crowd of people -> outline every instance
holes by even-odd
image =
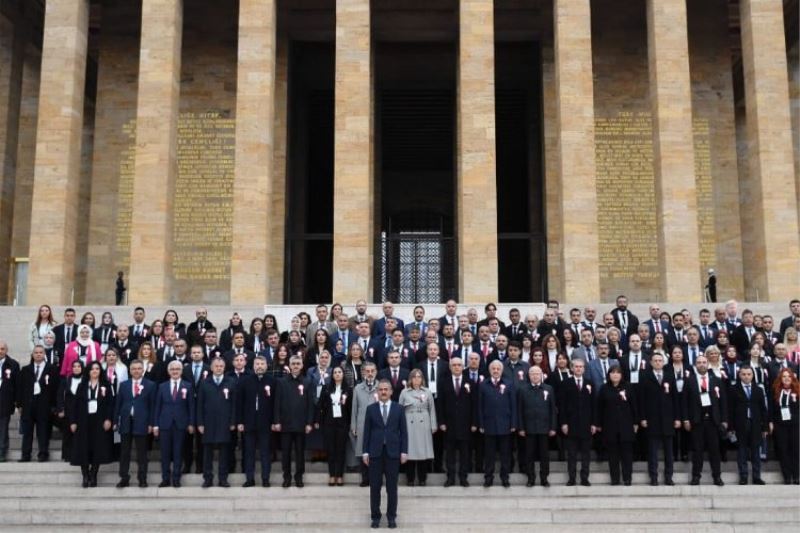
[[[800,300],[790,301],[790,315],[778,322],[731,303],[700,311],[697,318],[685,310],[668,313],[651,304],[648,319],[640,321],[620,295],[615,308],[599,317],[592,306],[560,313],[558,302],[549,302],[542,318],[513,308],[502,321],[494,304],[486,304],[482,318],[474,307],[460,313],[456,301],[446,301],[444,316],[430,319],[423,306],[416,306],[411,317],[398,318],[390,301],[383,304],[381,317],[369,316],[364,300],[348,315],[340,304],[315,306],[314,317],[300,312],[283,331],[273,314],[246,320],[236,312],[224,326],[215,327],[202,307],[187,327],[171,309],[162,318],[147,322],[145,309],[137,306],[130,322],[105,311],[98,322],[91,312],[80,317],[69,307],[58,324],[49,306],[43,304],[29,330],[30,354],[8,354],[8,344],[0,339],[0,462],[7,459],[10,417],[19,409],[23,462],[32,461],[35,435],[38,461],[48,461],[53,427],[62,432],[62,459],[82,468],[83,487],[96,486],[99,466],[119,461],[119,488],[130,486],[130,461],[135,453],[138,486],[147,486],[148,453],[160,449],[162,486],[180,487],[182,473],[203,473],[205,488],[216,484],[228,488],[228,474],[241,467],[247,487],[256,485],[256,457],[262,486],[270,486],[271,463],[280,451],[284,487],[303,487],[306,456],[328,462],[329,486],[343,486],[345,471],[361,472],[361,486],[368,486],[369,428],[382,421],[376,406],[371,423],[369,406],[383,401],[383,424],[393,423],[398,405],[404,425],[403,458],[406,484],[424,486],[429,472],[445,472],[445,486],[468,485],[469,472],[483,472],[484,487],[492,487],[498,462],[500,483],[508,488],[513,470],[527,474],[527,486],[548,486],[550,454],[567,459],[568,485],[589,485],[590,453],[607,462],[612,485],[631,485],[633,461],[647,461],[650,485],[673,485],[673,461],[691,461],[690,484],[699,485],[706,456],[714,484],[723,485],[720,462],[735,452],[740,484],[762,484],[761,462],[776,457],[785,484],[798,484],[800,321]]]

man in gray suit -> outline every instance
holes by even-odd
[[[353,440],[353,447],[357,456],[360,457],[363,449],[363,433],[366,417],[367,407],[378,400],[378,394],[375,380],[377,373],[377,368],[375,363],[369,361],[362,364],[362,369],[363,381],[354,387],[351,414],[351,443]],[[369,486],[368,473],[366,466],[362,462],[361,469],[361,487]]]
[[[610,349],[608,343],[601,343],[597,345],[597,357],[588,363],[586,373],[587,379],[595,386],[598,391],[603,387],[606,382],[608,370],[611,368],[619,365],[618,361],[609,358]]]
[[[594,344],[594,333],[592,329],[588,328],[584,328],[581,332],[580,337],[580,343],[578,347],[574,349],[571,358],[573,359],[582,359],[587,363],[588,363],[597,357],[597,350]]]
[[[548,437],[555,436],[557,427],[556,400],[552,387],[542,382],[543,372],[537,365],[529,369],[528,375],[530,382],[519,386],[518,396],[519,436],[526,438],[525,447],[527,454],[527,488],[535,485],[535,461],[538,454],[540,462],[540,481],[542,486],[548,487],[549,463],[549,444]]]
[[[308,325],[306,332],[306,342],[308,346],[313,346],[315,343],[315,335],[318,329],[324,329],[328,332],[329,336],[337,330],[336,324],[328,319],[328,309],[326,305],[321,304],[316,307],[315,312],[317,320]]]

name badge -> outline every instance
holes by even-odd
[[[630,381],[631,384],[638,384],[639,382],[639,373],[637,372],[631,372]]]
[[[789,407],[781,407],[781,417],[782,421],[787,421],[791,420],[791,413]]]
[[[437,393],[437,382],[435,381],[431,381],[428,387],[430,391],[433,395],[436,395]]]
[[[705,407],[711,406],[711,402],[709,393],[705,392],[707,393],[701,393],[700,397],[702,406]]]
[[[39,395],[41,392],[41,387],[39,383],[40,382],[34,382],[33,393],[34,397],[35,395]]]
[[[97,405],[97,400],[90,400],[88,403],[88,414],[93,414],[97,413],[98,406]]]
[[[338,403],[334,403],[332,407],[332,411],[334,419],[335,418],[341,418],[342,416],[342,408],[340,404]]]
[[[676,383],[676,388],[678,393],[682,393],[684,386],[684,380],[677,380]]]

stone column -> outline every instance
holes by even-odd
[[[272,193],[270,201],[271,225],[271,230],[274,235],[271,252],[269,256],[269,270],[271,278],[268,302],[280,305],[284,301],[285,229],[287,158],[288,112],[288,39],[279,33],[276,48],[274,128],[273,157]]]
[[[495,105],[494,52],[494,6],[492,0],[461,0],[459,15],[460,28],[457,99],[457,195],[459,298],[467,302],[481,302],[496,301],[498,294],[498,278]]]
[[[788,90],[788,75],[784,32],[783,3],[775,0],[740,0],[742,52],[745,90],[747,148],[752,209],[744,213],[743,232],[752,232],[753,247],[742,252],[752,257],[753,270],[745,273],[747,293],[756,292],[760,300],[779,300],[798,293],[800,286],[800,243],[798,223],[797,195],[793,194],[795,183],[791,126]]]
[[[661,299],[665,301],[702,301],[703,290],[700,276],[699,241],[692,119],[692,100],[689,62],[686,0],[647,0],[647,11],[649,72],[653,125],[654,170],[657,208]]]
[[[76,255],[77,217],[90,215],[88,206],[78,206],[81,165],[81,143],[84,103],[85,74],[87,57],[89,0],[49,0],[47,4],[42,48],[41,85],[39,103],[32,213],[30,260],[27,301],[33,306],[45,302],[55,305],[70,303],[74,286]]]
[[[231,259],[231,286],[230,301],[239,304],[262,304],[268,302],[271,284],[280,280],[274,280],[271,272],[269,256],[283,252],[275,249],[270,203],[272,194],[274,125],[276,38],[276,4],[274,0],[239,0],[239,21],[236,114],[236,148],[233,199],[234,208]]]
[[[354,302],[360,298],[371,299],[373,292],[373,248],[374,226],[373,214],[374,192],[373,167],[373,113],[370,14],[370,0],[337,0],[336,7],[334,173],[333,296],[333,301]]]
[[[177,131],[179,110],[183,0],[142,0],[142,16],[137,113],[136,148],[134,175],[129,285],[129,300],[131,304],[163,305],[170,301],[172,284],[173,200],[177,170]]]
[[[560,171],[558,193],[562,226],[562,245],[563,293],[562,298],[567,301],[600,301],[599,247],[594,126],[594,106],[590,0],[554,0],[555,85],[557,114],[556,129],[557,160]]]

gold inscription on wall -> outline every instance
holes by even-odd
[[[653,167],[652,122],[650,112],[620,112],[616,116],[595,118],[596,162],[601,286],[609,291],[637,289],[635,297],[643,297],[657,290],[657,279],[659,275],[654,172]]]
[[[695,169],[698,215],[698,220],[700,264],[704,272],[709,268],[716,268],[715,264],[716,260],[714,206],[712,186],[709,120],[704,118],[695,118],[693,122]]]
[[[181,113],[178,126],[178,171],[174,204],[173,235],[173,279],[211,282],[228,280],[230,276],[230,262],[232,223],[232,196],[235,148],[235,121],[215,112],[205,113]],[[126,270],[130,261],[130,255],[135,147],[135,119],[124,125],[123,132],[129,136],[130,145],[121,155],[116,229],[115,258],[118,269]]]
[[[175,280],[226,280],[230,278],[230,263],[232,228],[234,160],[235,152],[235,121],[215,113],[181,113],[178,127],[178,170],[174,211],[173,275]]]

